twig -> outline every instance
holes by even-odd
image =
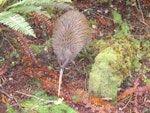
[[[45,101],[45,100],[33,95],[27,94],[19,91],[15,91],[16,93],[24,95],[28,97],[36,98],[36,99],[41,101]],[[47,102],[47,101],[44,103],[51,103],[55,101],[51,100]]]
[[[85,68],[85,64],[83,62],[84,67],[83,65],[84,69],[84,71],[86,75],[84,82],[84,87],[85,91],[88,91],[87,86],[88,81],[87,83],[88,79],[88,75]]]
[[[15,91],[16,93],[24,95],[28,97],[31,97],[36,99],[43,102],[38,103],[32,107],[28,109],[27,108],[27,112],[28,112],[36,108],[41,106],[42,105],[46,105],[52,103],[56,104],[54,103],[60,100],[59,99],[57,100],[45,100],[33,95],[27,94],[19,91]]]
[[[6,82],[6,77],[5,76],[1,76],[0,79],[0,87],[4,86],[2,85],[6,83],[5,80]]]
[[[139,19],[140,21],[141,22],[149,28],[150,28],[150,26],[146,23],[145,22],[144,16],[142,10],[141,5],[139,0],[137,0],[139,9],[141,13],[142,19],[143,20]]]
[[[143,13],[141,7],[140,1],[138,0],[137,0],[138,4],[141,14],[143,22],[145,21]]]
[[[43,102],[42,104],[47,104],[56,102],[53,100],[45,100],[33,95],[27,94],[19,91],[15,91],[15,92],[26,96],[29,97],[35,98],[40,101],[44,101]]]
[[[131,96],[127,103],[121,108],[119,108],[119,111],[121,111],[126,108],[130,101],[131,101],[132,97],[133,96]]]
[[[16,50],[14,47],[8,39],[3,37],[4,39],[5,40],[6,40],[13,49],[14,50]]]
[[[11,96],[6,92],[2,90],[0,90],[0,94],[1,93],[12,99],[14,98]]]
[[[0,93],[3,93],[4,94],[11,99],[14,99],[15,102],[18,103],[17,99],[13,96],[10,96],[7,92],[0,90]]]
[[[4,40],[4,38],[2,38],[2,41],[0,45],[0,49],[2,47]]]

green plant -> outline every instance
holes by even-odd
[[[39,0],[23,0],[21,1],[17,1],[17,2],[12,4],[8,6],[7,5],[7,1],[4,1],[0,2],[1,8],[2,9],[0,13],[0,23],[1,23],[8,26],[13,29],[17,31],[22,32],[23,34],[31,36],[36,37],[36,36],[33,30],[28,22],[26,21],[25,16],[26,15],[33,11],[37,12],[39,14],[43,14],[47,16],[48,16],[48,13],[42,10],[47,7],[49,7],[54,8],[52,7],[64,8],[69,7],[69,5],[64,3],[62,5],[62,2],[71,2],[71,0]],[[6,7],[5,5],[6,3]]]
[[[78,113],[75,111],[67,105],[65,104],[55,105],[57,104],[52,104],[51,108],[50,109],[51,112],[49,113]]]
[[[35,37],[35,35],[33,30],[30,26],[29,23],[27,23],[23,17],[18,14],[6,11],[2,12],[0,14],[0,23],[3,23],[4,25],[8,25],[9,27],[13,29],[21,32],[27,35]]]
[[[102,40],[97,41],[95,45],[94,44],[95,48],[96,48],[100,50],[100,53],[96,56],[95,61],[96,62],[92,65],[92,69],[90,73],[89,80],[88,90],[89,94],[93,94],[95,95],[104,97],[109,98],[115,98],[117,95],[118,88],[120,85],[131,73],[132,68],[136,66],[138,69],[138,71],[140,67],[140,63],[138,61],[137,54],[139,50],[139,43],[137,44],[138,43],[134,40],[132,38],[129,31],[130,31],[130,29],[127,23],[123,21],[121,16],[117,11],[113,11],[114,21],[114,22],[117,26],[115,30],[115,34],[112,36],[111,36],[110,40],[107,40],[107,42]]]
[[[115,73],[117,69],[111,67],[111,65],[114,65],[117,61],[117,56],[115,52],[112,48],[107,48],[109,49],[106,49],[102,52],[96,56],[95,61],[96,62],[92,65],[92,69],[90,73],[88,89],[89,94],[110,98],[115,98],[117,93],[117,89],[121,82],[120,78],[117,74],[113,74]]]
[[[109,0],[97,0],[101,3],[105,3],[110,1]]]
[[[105,43],[105,48],[97,55],[95,59],[95,63],[92,65],[92,69],[90,73],[89,79],[89,83],[88,87],[89,91],[87,91],[91,94],[108,98],[115,98],[117,95],[118,88],[123,81],[131,74],[132,64],[133,61],[139,61],[136,59],[138,58],[133,55],[135,55],[134,53],[135,49],[132,47],[132,43],[125,38],[122,38],[118,39],[112,39]]]
[[[39,92],[35,92],[33,97],[31,99],[24,101],[26,102],[21,103],[21,107],[23,107],[23,109],[22,113],[28,113],[26,112],[30,113],[34,112],[41,113],[77,113],[74,110],[67,105],[63,103],[61,104],[55,104],[55,101],[57,98],[53,96],[48,96],[45,91],[37,91]],[[49,101],[49,104],[46,104],[47,101]]]
[[[113,13],[114,23],[117,23],[121,24],[122,22],[122,18],[120,14],[115,10],[113,10],[112,15]]]
[[[6,104],[7,106],[7,113],[17,113],[17,111],[8,104]]]
[[[1,58],[0,56],[0,65],[4,63],[5,62],[5,58]]]
[[[127,23],[122,20],[122,16],[115,10],[111,13],[113,14],[114,22],[114,23],[120,25],[116,27],[114,31],[115,31],[115,36],[114,34],[113,38],[118,38],[127,36],[126,37],[126,38],[130,38],[131,37],[130,30],[130,29]]]
[[[130,0],[126,0],[126,5],[131,5],[132,4]]]
[[[82,51],[79,55],[79,57],[83,57],[80,59],[80,62],[85,60],[85,59],[88,59],[89,61],[92,61],[94,56],[95,57],[96,56],[96,53],[92,51],[92,52],[90,47],[88,47]],[[90,52],[91,52],[91,53]],[[89,53],[90,53],[90,54]]]
[[[46,52],[45,48],[48,48],[51,44],[51,40],[47,40],[44,44],[40,45],[31,44],[30,46],[31,46],[33,52],[37,55],[38,55],[44,52],[44,49]]]
[[[30,79],[26,81],[28,82],[27,83],[30,85],[35,85],[39,87],[41,86],[41,83],[38,81],[34,79]]]

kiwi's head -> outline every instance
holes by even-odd
[[[68,49],[64,48],[61,48],[57,56],[58,62],[61,68],[65,68],[66,65],[73,60],[73,56],[72,52]]]

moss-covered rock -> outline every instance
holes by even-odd
[[[92,67],[92,70],[90,74],[89,83],[89,93],[92,94],[99,96],[112,98],[116,97],[117,93],[117,90],[120,85],[121,81],[122,81],[122,77],[114,73],[118,70],[112,67],[111,66],[115,64],[117,61],[117,56],[115,51],[111,48],[106,48],[108,49],[105,49],[102,53],[98,54],[96,58],[95,57],[95,62]]]
[[[89,79],[88,90],[89,94],[96,95],[102,97],[111,98],[115,98],[117,95],[118,88],[121,84],[131,73],[132,62],[135,61],[137,61],[135,57],[135,51],[134,47],[130,41],[129,41],[125,38],[119,38],[121,39],[116,39],[112,40],[105,44],[105,49],[100,52],[96,57],[95,59],[95,63],[92,65],[92,69],[90,73]]]

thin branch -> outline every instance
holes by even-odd
[[[4,38],[4,40],[6,40],[12,48],[12,49],[16,51],[16,49],[14,47],[7,38]]]
[[[55,102],[54,100],[50,100],[46,101],[48,100],[45,101],[45,100],[33,95],[27,94],[19,91],[15,91],[16,93],[24,95],[28,97],[34,98],[40,101],[44,101],[43,105],[44,104],[47,104]]]
[[[149,28],[150,28],[150,26],[146,23],[145,22],[144,14],[143,14],[140,2],[141,1],[137,0],[139,9],[141,14],[142,20],[140,18],[140,22],[141,22]]]
[[[132,96],[131,96],[127,103],[121,108],[119,108],[119,111],[121,111],[126,108],[129,103],[131,102]]]
[[[2,47],[4,40],[4,38],[2,38],[2,41],[0,45],[0,49]]]
[[[139,9],[140,9],[141,14],[142,18],[143,23],[145,21],[144,16],[142,10],[141,5],[139,0],[137,0]]]
[[[0,90],[0,94],[1,93],[12,99],[14,98],[11,96],[6,92],[2,90]]]

